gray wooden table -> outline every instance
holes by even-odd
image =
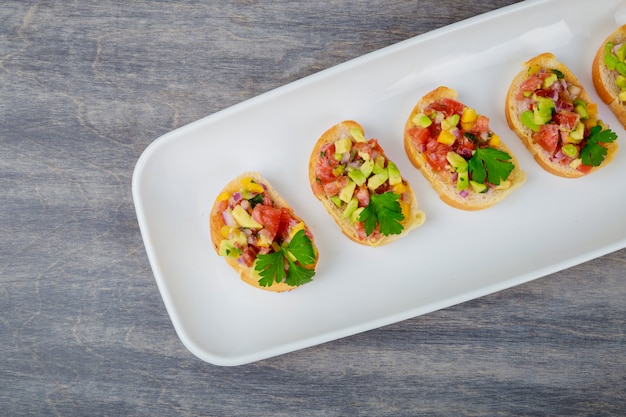
[[[146,1],[65,1],[4,0],[0,12],[0,415],[91,416],[154,415],[215,416],[485,415],[489,416],[626,415],[626,250],[620,250],[578,266],[511,289],[379,329],[239,367],[219,367],[201,361],[187,351],[175,333],[154,280],[141,239],[131,195],[131,179],[136,160],[150,143],[166,132],[264,92],[358,56],[466,18],[512,4],[515,0],[329,1]]]

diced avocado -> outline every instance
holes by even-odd
[[[370,176],[373,171],[374,165],[374,161],[370,160],[367,160],[361,165],[360,170],[366,178]]]
[[[457,181],[457,190],[461,191],[466,189],[468,188],[469,176],[468,171],[464,171],[462,172],[458,172]]]
[[[589,118],[589,113],[587,107],[587,103],[582,100],[575,100],[574,103],[574,108],[575,112],[579,115],[582,120]]]
[[[553,111],[555,108],[555,104],[553,100],[549,98],[543,97],[536,97],[536,105],[534,111],[534,123],[537,125],[544,125],[552,119]]]
[[[379,174],[386,170],[385,165],[385,158],[380,155],[375,158],[374,162],[373,173],[375,174]]]
[[[233,228],[231,232],[230,240],[234,243],[240,245],[238,246],[243,246],[247,244],[247,236],[244,232],[237,228]]]
[[[366,208],[364,207],[359,207],[352,212],[350,216],[350,221],[353,223],[358,222],[361,212]]]
[[[569,135],[568,139],[573,143],[579,143],[584,137],[585,126],[583,122],[578,122],[578,123],[574,129],[569,134]]]
[[[626,76],[626,63],[622,62],[620,62],[616,64],[616,69],[620,75],[622,75]]]
[[[358,199],[354,196],[348,203],[345,208],[343,212],[342,211],[341,219],[345,219],[350,217],[354,211],[358,208]]]
[[[572,144],[566,144],[562,146],[561,150],[565,155],[569,157],[574,158],[578,156],[578,148],[576,145]]]
[[[550,74],[550,75],[543,80],[543,88],[548,88],[558,80],[558,78],[557,74],[553,73]]]
[[[452,151],[447,153],[446,158],[450,164],[455,170],[457,172],[468,172],[468,164],[467,160],[457,153]]]
[[[486,184],[477,182],[476,181],[470,180],[470,184],[473,191],[478,193],[482,193],[486,192],[488,187],[487,186]]]
[[[346,202],[346,203],[350,201],[354,193],[355,187],[356,189],[356,183],[352,181],[348,181],[350,182],[342,188],[339,194],[339,199],[344,202]]]
[[[232,210],[232,214],[234,218],[241,227],[249,228],[254,229],[259,229],[263,227],[263,226],[254,220],[248,212],[239,205]]]
[[[626,76],[620,75],[618,75],[615,80],[616,85],[622,90],[626,89]]]
[[[390,161],[389,160],[387,164],[388,176],[389,183],[392,187],[393,186],[402,182],[402,177],[399,170],[397,166],[394,162]]]
[[[350,129],[350,135],[358,142],[366,142],[366,140],[362,131],[359,129],[355,127],[354,127]]]
[[[373,175],[368,179],[367,186],[370,190],[375,190],[383,184],[388,180],[388,172],[389,171],[385,170],[380,173]]]
[[[350,151],[352,146],[352,140],[349,138],[344,138],[338,140],[334,142],[335,148],[335,153],[342,154],[343,154]]]
[[[618,57],[612,52],[614,45],[612,42],[608,42],[605,44],[604,57],[604,62],[608,69],[610,70],[614,70],[616,69],[616,65],[620,62]]]
[[[348,172],[348,177],[353,181],[359,186],[364,184],[367,179],[367,178],[360,169],[349,169]]]
[[[340,196],[336,195],[331,197],[330,196],[331,201],[338,207],[340,207],[344,204],[343,203],[339,197]]]
[[[534,120],[534,114],[532,110],[528,110],[528,111],[523,112],[520,117],[520,120],[522,124],[530,129],[534,132],[538,132],[540,126],[535,123]]]
[[[429,117],[422,113],[418,113],[412,118],[412,122],[414,125],[426,128],[432,124],[432,120]]]
[[[218,252],[220,256],[228,257],[237,258],[242,254],[241,250],[235,247],[233,241],[225,239],[220,242],[220,246]]]
[[[618,94],[618,100],[621,102],[626,102],[626,91],[623,91]]]
[[[445,118],[441,124],[442,131],[443,130],[450,130],[456,127],[460,120],[460,115],[455,113]]]

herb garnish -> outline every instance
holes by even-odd
[[[364,229],[368,237],[372,234],[378,223],[380,226],[380,233],[386,236],[394,234],[400,234],[404,227],[400,222],[404,219],[399,201],[400,195],[393,192],[387,192],[382,194],[378,194],[372,193],[370,197],[370,204],[359,214],[359,221],[364,222]]]
[[[598,166],[603,162],[608,151],[607,148],[599,144],[599,142],[605,143],[614,142],[617,138],[617,134],[609,129],[602,130],[602,127],[597,125],[591,128],[589,137],[588,137],[585,145],[581,151],[581,157],[583,164],[593,166]]]
[[[290,242],[279,247],[279,250],[271,253],[258,255],[255,264],[255,270],[260,274],[261,278],[258,282],[261,287],[270,287],[274,282],[279,283],[284,280],[286,284],[295,287],[310,282],[315,274],[315,270],[304,267],[314,264],[316,259],[315,249],[311,240],[305,233],[304,230],[299,230],[293,237]],[[285,266],[285,260],[288,264],[287,272]]]
[[[477,148],[474,154],[468,161],[468,167],[472,180],[481,183],[485,183],[485,180],[494,185],[499,185],[502,180],[506,180],[515,166],[509,160],[513,158],[506,152],[492,148]]]

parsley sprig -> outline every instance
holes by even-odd
[[[400,195],[393,192],[386,192],[381,194],[377,194],[373,193],[370,197],[370,204],[359,214],[359,221],[364,222],[364,229],[368,237],[372,234],[378,223],[380,226],[380,233],[386,236],[394,234],[400,234],[404,227],[400,222],[404,219],[399,201]]]
[[[617,134],[609,129],[602,130],[602,126],[596,125],[591,129],[585,145],[581,151],[581,157],[583,164],[593,166],[599,166],[604,160],[608,151],[606,147],[599,144],[601,143],[609,143],[615,141],[617,138]]]
[[[499,185],[501,181],[506,180],[515,166],[510,160],[512,157],[506,152],[496,149],[495,148],[477,148],[474,154],[468,161],[468,169],[473,181],[480,183],[485,183],[485,180],[494,185]]]
[[[284,281],[287,284],[294,287],[310,282],[316,271],[305,267],[315,263],[316,255],[311,239],[304,232],[304,230],[299,230],[293,237],[289,243],[281,245],[279,250],[271,253],[258,255],[255,264],[255,269],[259,274],[261,278],[258,282],[261,287],[270,287],[274,282],[279,283]],[[288,268],[284,267],[286,261]]]

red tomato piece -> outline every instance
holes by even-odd
[[[257,204],[252,211],[252,218],[257,222],[263,225],[267,229],[270,236],[272,241],[276,235],[280,225],[282,210],[268,205],[262,204]]]
[[[555,124],[548,124],[546,125],[542,125],[537,133],[535,133],[534,138],[535,142],[537,143],[550,153],[554,154],[558,146],[560,137],[558,126]]]
[[[484,132],[488,132],[489,130],[489,121],[490,121],[488,117],[483,115],[479,115],[474,126],[473,130],[478,133]]]
[[[446,168],[448,164],[447,158],[447,154],[452,148],[448,145],[446,145],[435,140],[433,140],[426,145],[426,149],[424,153],[426,159],[429,164],[435,171],[439,171]]]
[[[555,114],[554,118],[555,122],[563,128],[569,131],[573,130],[576,126],[578,122],[580,117],[577,113],[564,110],[562,110]]]
[[[456,100],[449,98],[444,98],[438,102],[432,103],[429,107],[436,111],[441,112],[447,117],[453,114],[461,114],[463,110],[466,106],[462,103]]]
[[[430,134],[429,130],[425,128],[420,126],[416,126],[416,127],[409,129],[408,133],[412,140],[414,145],[418,150],[422,150],[430,138]]]

